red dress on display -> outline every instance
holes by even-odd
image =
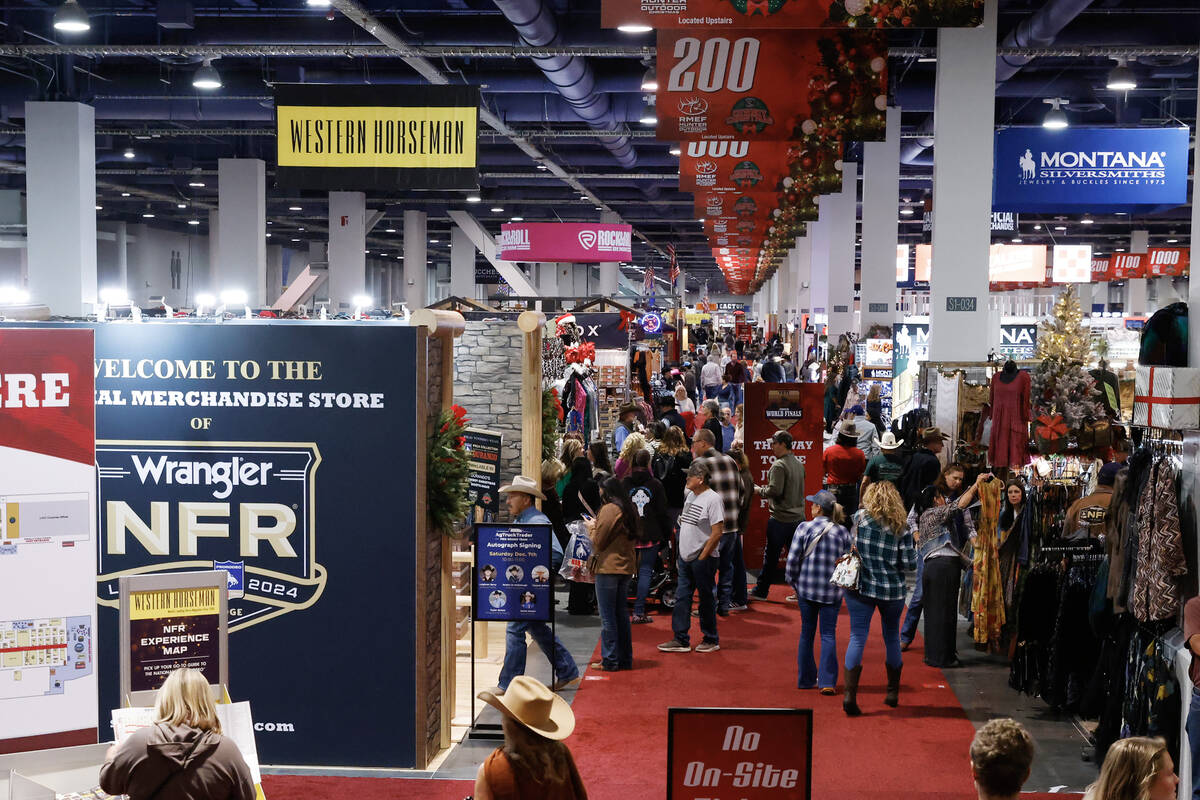
[[[1021,467],[1028,462],[1028,443],[1031,408],[1030,398],[1031,378],[1027,372],[1019,371],[1009,382],[1005,382],[1003,372],[994,376],[990,384],[992,425],[989,443],[988,462],[992,467]]]

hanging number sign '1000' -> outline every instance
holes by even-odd
[[[674,141],[716,140],[783,141],[803,134],[846,135],[860,140],[878,138],[882,131],[886,81],[886,42],[872,32],[768,31],[738,36],[661,31],[658,38],[657,75],[659,86],[657,138]]]

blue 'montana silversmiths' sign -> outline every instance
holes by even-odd
[[[1020,211],[1084,211],[1120,208],[1142,210],[1175,206],[1187,203],[1188,128],[1089,128],[1057,130],[1038,128],[1007,128],[996,133],[993,206]]]

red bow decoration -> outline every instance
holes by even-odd
[[[565,349],[565,359],[566,363],[577,363],[582,364],[587,360],[595,361],[595,344],[588,342],[570,346]]]
[[[617,328],[622,331],[628,330],[629,324],[636,321],[637,315],[628,311],[620,311],[620,322]]]
[[[749,0],[746,5],[746,15],[751,16],[758,14],[765,16],[769,16],[769,4],[767,0]]]
[[[1043,414],[1036,419],[1039,424],[1036,432],[1039,437],[1048,441],[1053,441],[1059,438],[1067,435],[1068,429],[1062,415],[1058,414],[1051,415]]]

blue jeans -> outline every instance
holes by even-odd
[[[597,574],[595,580],[598,610],[601,621],[601,650],[602,662],[607,669],[632,669],[632,641],[631,626],[627,603],[629,576],[612,574]]]
[[[741,533],[723,535],[720,544],[719,566],[718,609],[726,612],[731,605],[745,605],[747,601],[747,579],[743,553]]]
[[[1190,706],[1186,722],[1186,729],[1191,756],[1191,768],[1192,794],[1193,800],[1200,800],[1200,689],[1193,688]]]
[[[852,591],[845,591],[845,599],[850,618],[851,634],[844,664],[847,671],[862,664],[864,648],[868,637],[871,619],[876,609],[880,612],[882,630],[886,654],[885,663],[896,668],[902,665],[899,635],[900,616],[904,608],[904,599],[886,600],[877,600]]]
[[[637,592],[634,607],[634,614],[641,617],[645,614],[647,598],[653,573],[653,566],[658,554],[658,545],[646,548],[639,548],[635,550],[638,562],[637,581]]]
[[[554,680],[571,680],[578,676],[579,670],[571,655],[553,633],[549,624],[544,622],[515,621],[507,623],[505,655],[499,679],[499,688],[506,690],[514,677],[525,673],[527,650],[525,634],[529,633],[551,663],[554,671]]]
[[[922,613],[923,605],[923,587],[924,559],[918,556],[916,574],[916,585],[908,605],[900,635],[901,641],[905,643],[913,642]]]
[[[789,552],[792,541],[799,522],[782,522],[772,518],[767,521],[763,565],[754,592],[756,596],[765,598],[768,594],[770,585],[783,579],[782,571],[778,566],[778,561],[781,554]]]
[[[838,668],[836,649],[836,629],[841,603],[818,603],[800,597],[798,601],[802,624],[798,649],[798,688],[835,687],[837,682]],[[819,623],[821,651],[819,670],[815,660],[813,646]]]
[[[676,592],[676,604],[673,611],[672,626],[675,639],[685,645],[690,644],[691,611],[693,593],[698,595],[700,629],[704,642],[719,643],[717,628],[714,577],[717,565],[717,558],[711,556],[707,559],[698,559],[689,563],[677,558],[678,582]]]

